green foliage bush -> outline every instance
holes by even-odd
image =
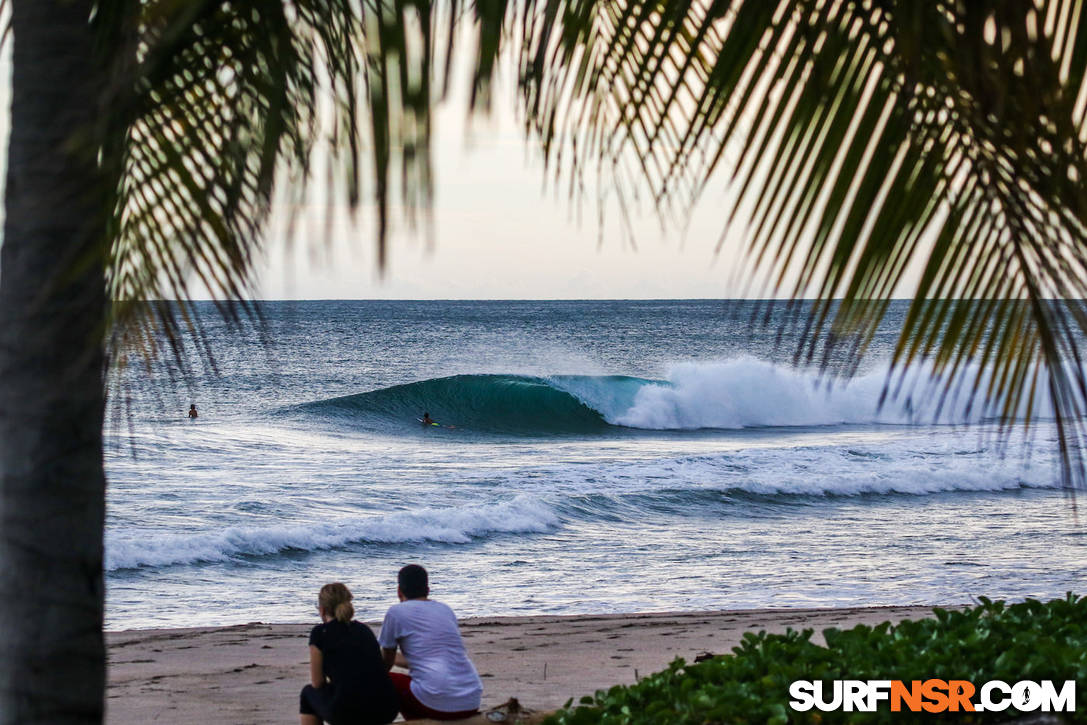
[[[692,665],[678,658],[669,667],[630,686],[617,686],[582,699],[579,706],[568,705],[546,721],[546,725],[636,725],[737,723],[902,722],[941,719],[963,722],[997,722],[1018,716],[1012,707],[1002,712],[929,714],[891,711],[885,700],[875,712],[797,712],[790,709],[789,685],[796,680],[968,680],[979,688],[987,681],[1053,680],[1058,684],[1075,679],[1077,712],[1061,714],[1070,721],[1087,722],[1087,599],[1071,595],[1045,603],[1033,600],[1011,605],[982,598],[982,605],[959,612],[935,608],[933,618],[870,627],[861,624],[848,630],[824,629],[826,647],[810,642],[814,630],[788,631],[784,634],[746,633],[734,652]]]

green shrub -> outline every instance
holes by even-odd
[[[579,706],[568,705],[546,721],[547,725],[629,724],[634,725],[738,723],[899,722],[940,719],[962,722],[997,722],[1018,716],[1012,707],[1002,712],[929,714],[891,711],[885,700],[875,712],[797,712],[790,709],[789,685],[796,680],[967,680],[979,687],[991,679],[1011,683],[1024,680],[1076,681],[1076,712],[1061,714],[1070,721],[1087,722],[1087,702],[1083,699],[1087,682],[1087,600],[1070,594],[1065,598],[1044,603],[1033,600],[1011,605],[982,598],[982,605],[958,612],[935,608],[933,618],[874,626],[859,625],[848,630],[824,629],[825,647],[810,642],[814,630],[788,631],[784,634],[746,633],[733,653],[691,665],[677,658],[669,667],[630,686],[617,686],[582,699]]]

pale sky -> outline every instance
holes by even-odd
[[[373,219],[365,206],[353,224],[341,215],[328,235],[324,205],[297,216],[300,243],[286,245],[284,234],[273,225],[267,236],[266,253],[257,268],[257,297],[265,299],[361,299],[378,298],[437,299],[709,298],[764,296],[770,292],[765,285],[743,280],[738,255],[745,235],[742,226],[728,228],[720,255],[714,250],[725,229],[728,204],[724,177],[711,184],[686,229],[662,228],[654,212],[645,208],[633,215],[635,249],[630,243],[615,202],[605,207],[603,227],[599,223],[595,189],[591,187],[579,207],[567,197],[567,188],[544,188],[544,170],[535,146],[526,140],[515,118],[513,84],[500,82],[495,90],[493,114],[466,119],[466,92],[454,90],[451,99],[439,109],[435,123],[434,155],[436,179],[432,247],[423,233],[409,233],[393,209],[389,265],[382,277],[376,270]],[[0,137],[6,150],[10,100],[10,42],[0,58]]]
[[[592,180],[580,208],[568,198],[567,186],[544,188],[545,172],[534,142],[526,141],[517,120],[512,68],[507,64],[495,85],[492,115],[466,119],[467,90],[455,87],[435,118],[434,158],[436,175],[432,246],[428,248],[424,235],[399,229],[391,238],[389,264],[383,278],[376,273],[373,218],[364,212],[354,225],[337,224],[328,240],[324,208],[303,219],[303,243],[289,250],[284,247],[282,234],[272,233],[257,295],[266,299],[356,299],[379,298],[424,299],[621,299],[775,297],[764,278],[749,279],[749,266],[739,262],[746,235],[742,212],[737,224],[725,229],[732,205],[726,188],[727,175],[719,170],[684,228],[663,227],[653,210],[644,207],[633,219],[635,247],[631,245],[616,202],[606,205],[601,227]],[[917,260],[907,270],[905,293],[911,295],[919,273]],[[725,172],[737,152],[726,152],[722,168]],[[454,79],[469,77],[466,66]],[[393,224],[402,221],[394,212]]]
[[[375,273],[372,217],[364,212],[354,224],[336,223],[330,247],[320,243],[326,236],[323,209],[303,220],[303,238],[320,242],[285,251],[281,235],[274,232],[266,266],[261,273],[260,295],[265,298],[683,298],[738,296],[741,291],[733,279],[734,265],[728,255],[735,245],[716,255],[713,250],[724,227],[723,186],[710,191],[686,234],[677,228],[663,234],[655,215],[648,210],[634,218],[636,250],[629,242],[616,205],[606,208],[603,228],[598,221],[595,190],[590,189],[581,205],[580,218],[565,189],[544,188],[544,172],[537,151],[526,143],[513,115],[513,99],[496,97],[494,114],[464,123],[464,103],[450,102],[438,115],[435,141],[436,195],[433,211],[434,244],[428,250],[423,233],[409,234],[401,228],[391,241],[389,266],[383,280]]]
[[[376,270],[373,219],[364,208],[353,225],[341,217],[328,238],[324,205],[297,216],[301,243],[289,246],[274,224],[267,236],[267,252],[257,270],[257,296],[264,299],[483,298],[716,298],[737,296],[742,292],[732,279],[734,268],[727,251],[716,256],[713,249],[723,229],[723,187],[710,191],[685,236],[678,228],[663,233],[654,213],[647,211],[634,217],[636,249],[631,246],[614,203],[605,210],[605,226],[599,226],[594,189],[590,189],[580,208],[568,199],[566,190],[544,189],[544,171],[535,148],[526,142],[514,116],[515,101],[510,83],[496,87],[493,114],[466,119],[466,93],[456,90],[440,109],[435,122],[434,157],[436,178],[432,246],[428,249],[423,233],[408,233],[394,210],[388,269],[382,277]],[[11,43],[6,43],[0,58],[0,139],[6,155],[10,105]],[[207,298],[194,286],[193,297]],[[0,187],[5,166],[0,161]]]

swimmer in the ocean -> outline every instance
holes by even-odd
[[[198,413],[195,404],[191,404],[188,413],[188,418],[193,419],[198,418]]]

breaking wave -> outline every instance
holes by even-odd
[[[555,514],[544,504],[527,497],[521,496],[506,502],[456,508],[425,508],[415,511],[340,519],[335,521],[260,527],[232,526],[220,530],[189,533],[170,533],[129,531],[108,537],[106,544],[106,569],[110,571],[143,567],[160,567],[181,564],[231,561],[244,558],[334,549],[365,543],[392,544],[414,542],[431,542],[460,544],[493,534],[536,533],[549,530],[559,524]]]
[[[916,370],[897,388],[895,397],[880,405],[888,377],[885,369],[832,385],[818,373],[747,358],[718,362],[685,363],[673,366],[663,380],[623,376],[559,375],[551,376],[499,375],[461,375],[425,380],[302,405],[301,411],[378,429],[394,424],[413,425],[424,410],[446,428],[475,431],[535,434],[589,434],[617,427],[648,430],[732,429],[770,427],[980,422],[984,417],[979,405],[972,410],[963,400],[943,399],[925,370]],[[1034,412],[1044,418],[1050,411],[1044,399]]]

